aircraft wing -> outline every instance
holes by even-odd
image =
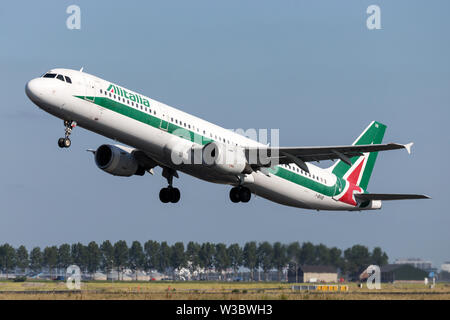
[[[425,195],[415,194],[381,194],[369,193],[367,194],[356,194],[354,195],[356,199],[361,201],[380,200],[398,200],[417,199],[430,199],[430,197]]]
[[[319,161],[324,160],[332,160],[339,159],[348,164],[351,165],[350,157],[360,156],[364,153],[371,152],[375,152],[400,149],[406,149],[410,154],[413,143],[405,144],[389,143],[387,144],[351,145],[347,146],[335,146],[313,147],[269,147],[255,148],[251,147],[245,149],[247,157],[250,161],[251,165],[255,161],[252,161],[256,157],[258,166],[271,166],[273,162],[279,161],[277,162],[280,164],[296,163],[302,170],[309,172],[305,162]]]

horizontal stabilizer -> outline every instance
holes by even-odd
[[[360,201],[381,200],[398,200],[417,199],[430,199],[430,197],[425,195],[413,194],[380,194],[371,193],[367,194],[355,194],[355,198]]]

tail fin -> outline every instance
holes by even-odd
[[[345,179],[357,185],[366,190],[371,176],[378,153],[379,152],[374,152],[370,153],[366,153],[361,156],[353,157],[350,159],[353,166],[350,166],[341,160],[337,161],[330,169],[331,172],[337,176]],[[354,142],[353,145],[374,144],[381,144],[386,129],[386,125],[373,121]]]

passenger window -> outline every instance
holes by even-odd
[[[101,88],[100,90],[100,94],[102,94],[103,93]],[[66,76],[66,78],[67,78],[67,77]]]
[[[72,82],[70,77],[66,76],[65,77],[66,82],[71,84]]]

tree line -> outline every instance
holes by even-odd
[[[330,248],[323,244],[315,245],[310,242],[293,242],[288,244],[250,241],[243,245],[205,242],[205,243],[190,242],[185,246],[183,242],[177,242],[170,246],[166,241],[160,242],[149,240],[142,245],[139,241],[133,241],[129,247],[124,239],[113,243],[107,240],[99,244],[93,241],[85,245],[81,243],[63,244],[59,246],[35,247],[28,251],[24,245],[15,248],[7,243],[0,246],[0,269],[7,274],[15,271],[24,272],[29,271],[37,273],[45,269],[52,275],[58,270],[64,270],[72,264],[78,265],[82,272],[93,274],[98,271],[109,273],[115,271],[123,276],[124,269],[131,269],[137,275],[137,271],[157,271],[161,273],[173,272],[185,267],[192,271],[202,268],[208,274],[213,271],[220,273],[226,270],[232,271],[236,275],[241,268],[246,268],[250,273],[251,279],[255,280],[255,272],[261,270],[266,280],[269,271],[277,270],[280,281],[283,270],[287,267],[296,268],[302,265],[327,265],[339,268],[344,275],[353,275],[369,265],[374,264],[381,266],[388,263],[388,255],[379,247],[375,247],[371,252],[366,246],[356,245],[344,250],[334,247]]]

